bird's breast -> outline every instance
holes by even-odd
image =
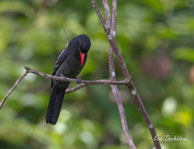
[[[64,76],[73,78],[77,76],[81,71],[82,68],[80,64],[80,60],[74,57],[67,57],[69,58],[65,58],[67,59],[62,63],[60,67],[56,73],[57,77],[58,75],[60,76]]]

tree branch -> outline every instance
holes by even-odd
[[[105,21],[102,16],[100,12],[99,8],[98,8],[95,0],[91,0],[91,2],[94,9],[95,7],[96,13],[97,14],[100,21],[103,26],[103,28],[106,34],[107,34],[106,28],[105,25]]]
[[[126,85],[129,89],[131,93],[131,94],[133,97],[133,99],[137,105],[150,131],[152,138],[153,141],[156,148],[157,149],[161,149],[161,147],[158,139],[153,139],[157,136],[155,128],[145,108],[142,101],[140,96],[135,87],[132,80],[130,79],[131,80],[127,80],[132,77],[131,76],[129,73],[125,73],[129,71],[127,70],[126,65],[123,65],[123,61],[124,62],[121,55],[120,51],[116,42],[113,38],[109,40],[109,42],[111,45],[115,54],[116,54],[117,60],[119,62],[120,66],[121,69],[125,77],[128,82]],[[128,77],[125,76],[126,74]]]
[[[104,25],[105,23],[105,27],[108,35],[109,34],[110,34],[111,23],[110,10],[108,2],[108,0],[102,0],[104,8],[105,14],[105,21]]]
[[[115,39],[116,34],[117,20],[117,0],[112,0],[112,19],[111,30],[111,34]]]
[[[122,102],[121,98],[120,100],[119,92],[117,86],[118,85],[111,85],[112,90],[113,94],[114,97],[118,107],[121,121],[122,126],[124,134],[129,145],[131,149],[136,149],[136,147],[134,143],[133,142],[132,138],[129,133],[128,127],[126,119],[125,112]],[[110,46],[109,57],[109,65],[110,79],[111,81],[115,81],[116,79],[116,75],[114,63],[113,52],[112,48]]]
[[[65,93],[68,94],[66,93],[70,93],[78,90],[88,85],[86,84],[81,84],[73,88],[68,88]]]
[[[160,140],[154,139],[156,136],[156,132],[154,126],[151,121],[147,112],[139,95],[132,81],[131,80],[131,76],[129,72],[128,71],[127,67],[121,54],[117,44],[115,40],[114,33],[114,29],[112,32],[112,34],[108,34],[105,23],[106,22],[102,21],[103,19],[98,7],[95,0],[91,0],[93,8],[95,9],[98,17],[104,29],[106,35],[111,47],[115,54],[120,67],[124,76],[128,83],[126,85],[129,89],[132,95],[134,100],[138,107],[146,123],[147,124],[151,134],[152,138],[153,141],[156,149],[161,149],[161,147],[159,141]],[[114,5],[116,5],[115,2],[111,3]],[[116,11],[115,7],[114,9],[113,7],[113,11]],[[113,16],[112,19],[115,19]],[[113,22],[112,25],[115,25]],[[113,28],[113,26],[111,27]],[[114,28],[116,28],[115,26]],[[111,73],[110,75],[112,75]],[[106,11],[105,12],[106,14]],[[115,33],[116,35],[116,32]]]
[[[28,72],[26,69],[26,72],[20,77],[18,79],[12,87],[3,98],[0,103],[0,109],[1,109],[4,103],[8,97],[15,89],[18,85],[23,79],[26,75],[27,77]]]
[[[122,127],[124,134],[126,138],[127,142],[131,149],[136,149],[135,143],[134,145],[131,135],[129,133],[128,127],[126,119],[125,112],[122,102],[121,97],[120,99],[119,91],[117,85],[111,85],[112,90],[113,94],[114,97],[119,111]],[[113,0],[112,3],[112,11],[112,25],[111,22],[110,11],[108,1],[106,0],[102,0],[104,6],[105,14],[105,25],[107,32],[107,34],[111,34],[115,39],[116,32],[117,18],[116,20],[117,15],[117,11],[114,11],[117,10],[117,0]],[[108,63],[109,63],[109,67],[110,79],[112,81],[116,81],[116,75],[114,63],[113,52],[112,47],[110,47]]]
[[[35,70],[28,67],[25,67],[26,71],[22,76],[18,78],[18,79],[12,87],[3,98],[0,103],[0,107],[1,109],[4,103],[8,97],[14,90],[19,84],[24,77],[27,76],[28,73],[32,73],[46,78],[62,81],[66,81],[71,82],[81,83],[81,84],[74,88],[69,89],[65,92],[68,93],[73,92],[79,89],[88,85],[104,84],[105,85],[115,84],[120,85],[126,85],[127,83],[127,81],[125,80],[118,81],[104,80],[82,80],[73,78],[63,77],[54,76]]]
[[[72,78],[65,77],[53,76],[39,71],[32,69],[28,67],[25,67],[26,70],[27,68],[28,73],[32,73],[46,78],[62,81],[73,82],[78,83],[82,83],[88,85],[103,84],[107,85],[112,84],[122,85],[126,85],[127,83],[128,82],[124,80],[118,81],[102,80],[84,80]]]

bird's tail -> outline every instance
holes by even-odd
[[[69,86],[67,85],[68,86],[64,88],[60,88],[56,86],[53,87],[50,98],[47,110],[46,119],[46,123],[51,123],[49,124],[55,125],[58,119],[62,104],[66,88]]]

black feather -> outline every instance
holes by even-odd
[[[68,84],[67,82],[66,87],[62,88],[60,88],[57,86],[53,87],[50,98],[47,110],[46,119],[46,123],[49,123],[55,125],[58,119],[62,104],[65,93],[66,88],[68,87],[69,83]]]

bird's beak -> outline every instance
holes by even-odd
[[[85,56],[85,53],[82,53],[80,49],[80,54],[81,66],[83,65]]]

